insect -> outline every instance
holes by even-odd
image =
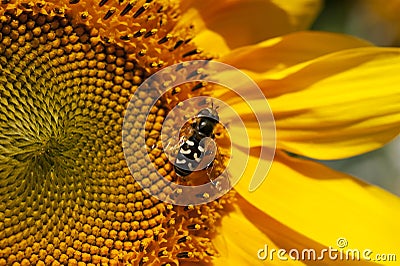
[[[216,108],[205,108],[199,111],[194,120],[189,126],[189,130],[184,134],[180,140],[179,150],[176,156],[174,167],[176,174],[182,177],[186,177],[195,171],[207,169],[211,168],[214,162],[214,159],[217,152],[217,148],[213,142],[214,137],[214,130],[219,121],[219,117]]]
[[[171,161],[176,174],[181,180],[185,182],[189,181],[190,185],[198,185],[207,182],[206,177],[219,192],[231,189],[230,183],[228,178],[224,179],[216,179],[221,175],[219,166],[224,166],[219,163],[223,162],[225,154],[220,154],[220,150],[215,141],[216,136],[220,135],[219,128],[225,128],[220,123],[219,116],[217,111],[218,107],[214,108],[213,103],[211,108],[203,108],[179,130],[179,137],[177,142],[171,141],[169,139],[175,130],[176,126],[174,119],[165,119],[163,126],[169,127],[168,133],[164,135],[163,143],[167,143],[162,148]],[[193,172],[206,170],[206,175],[198,175]],[[156,139],[162,135],[154,132],[152,138]],[[158,146],[154,143],[150,148],[150,150]]]

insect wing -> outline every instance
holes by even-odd
[[[164,151],[168,156],[169,159],[175,161],[178,156],[179,153],[182,146],[186,141],[188,139],[187,136],[181,136],[178,142],[174,144],[172,142],[168,142],[166,146],[165,148],[164,146]]]
[[[183,136],[186,137],[186,140],[181,143],[181,145],[191,136],[193,135],[194,131],[192,124],[194,123],[194,121],[190,121],[186,123],[185,123],[180,130],[179,135],[181,139]]]
[[[217,147],[213,139],[209,138],[204,138],[200,141],[198,149],[199,150],[201,154],[199,163],[197,167],[197,170],[203,170],[210,167],[213,163],[216,156],[217,151]]]
[[[221,192],[225,193],[231,189],[231,183],[229,178],[229,174],[225,171],[221,173],[220,173],[215,169],[220,167],[223,161],[222,155],[220,153],[218,148],[217,147],[216,151],[214,163],[207,169],[207,174],[210,181],[219,192],[220,194]],[[220,178],[217,177],[222,177]]]
[[[181,129],[179,133],[179,139],[177,142],[175,139],[175,135],[169,136],[165,136],[164,140],[163,138],[163,143],[167,143],[163,148],[165,153],[167,154],[169,159],[171,159],[175,161],[177,157],[179,152],[182,147],[193,133],[193,129],[189,123],[185,123],[183,127]]]

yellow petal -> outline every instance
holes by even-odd
[[[331,53],[347,49],[370,46],[371,44],[363,40],[351,36],[339,34],[320,32],[302,31],[304,32],[297,32],[271,39],[257,44],[239,48],[226,55],[219,60],[240,69],[255,72],[263,75],[264,80],[266,74],[284,69],[297,64]]]
[[[400,71],[400,49],[384,48],[358,48],[335,53],[306,63],[293,73],[277,81],[273,80],[266,81],[263,85],[264,91],[277,89],[279,97],[270,98],[269,103],[274,114],[276,122],[278,148],[310,157],[321,159],[338,159],[360,154],[379,148],[399,134],[400,130]]]
[[[207,0],[201,1],[182,1],[183,16],[179,23],[185,24],[192,23],[196,32],[196,36],[193,40],[198,46],[211,53],[218,54],[223,54],[232,49],[242,46],[256,43],[266,39],[302,29],[307,26],[313,20],[320,9],[321,5],[319,0],[299,0],[293,1],[293,5],[284,4],[283,1],[251,0],[242,1],[238,0],[223,0],[219,1]]]
[[[293,25],[296,25],[296,30],[306,29],[311,25],[322,6],[321,1],[309,0],[293,0],[289,1],[285,0],[270,0],[275,4],[284,10],[289,14]]]
[[[319,246],[310,240],[297,234],[246,202],[243,198],[239,197],[237,204],[234,204],[234,209],[223,216],[220,227],[218,229],[218,234],[213,241],[214,245],[218,251],[220,256],[214,260],[214,265],[268,265],[268,262],[274,265],[305,265],[299,261],[283,260],[269,256],[264,260],[259,260],[257,254],[260,249],[264,249],[266,244],[268,252],[272,249],[278,250],[283,247],[288,248],[300,247],[299,242],[306,243],[310,246]],[[260,256],[265,256],[265,252],[260,252]]]
[[[259,189],[251,193],[247,190],[251,175],[249,170],[235,188],[247,201],[286,226],[299,233],[325,246],[337,247],[336,242],[338,238],[345,238],[348,242],[348,248],[356,248],[360,250],[369,249],[373,251],[373,255],[386,253],[400,255],[398,249],[400,234],[398,223],[400,216],[400,199],[385,191],[357,180],[347,175],[340,173],[314,162],[289,157],[282,152],[278,152],[273,163],[271,170],[266,180]],[[251,157],[247,168],[251,169],[257,162],[257,158]]]
[[[220,256],[213,260],[214,265],[262,265],[273,265],[353,265],[355,261],[341,261],[330,259],[327,254],[323,255],[322,250],[329,248],[297,232],[281,223],[253,206],[242,197],[238,196],[238,202],[232,206],[233,210],[223,217],[221,225],[218,229],[218,234],[213,240],[214,245],[218,251]],[[356,265],[377,265],[372,261],[358,261]],[[307,259],[308,253],[311,249],[315,251],[315,259]],[[289,253],[296,249],[299,253],[299,259],[291,258],[289,254],[296,257],[296,253]],[[280,251],[284,251],[281,256],[277,256]],[[263,257],[258,260],[258,256]],[[336,245],[331,248],[337,248]]]
[[[220,59],[225,63],[232,65],[243,70],[259,83],[264,90],[264,94],[271,97],[275,94],[283,94],[285,87],[279,91],[279,80],[265,79],[269,76],[280,75],[283,71],[287,77],[293,72],[302,67],[301,62],[317,58],[323,55],[342,50],[356,47],[371,46],[368,42],[346,35],[317,32],[299,32],[269,40],[253,46],[249,46],[237,49]],[[266,110],[266,105],[261,98],[259,100],[254,88],[241,88],[246,85],[239,84],[238,86],[253,100],[248,101],[239,97],[232,91],[220,86],[214,86],[213,91],[213,96],[227,103],[240,114],[242,120],[246,126],[250,139],[250,145],[254,147],[262,145],[267,145],[271,146],[271,138],[276,136],[270,132],[263,131],[263,143],[262,141],[258,126],[258,122],[253,113],[261,114],[265,114]],[[235,136],[238,134],[241,124],[230,117],[223,117],[224,121],[228,122],[230,127],[230,132]],[[220,73],[225,80],[237,80],[237,72],[229,73]],[[241,146],[242,142],[234,143],[234,145]],[[288,67],[295,65],[292,69]],[[281,71],[288,68],[289,70]],[[262,85],[267,82],[266,86]],[[248,107],[249,103],[251,108]]]

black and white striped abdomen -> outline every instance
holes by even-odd
[[[201,169],[197,169],[201,162],[204,156],[204,152],[205,150],[203,142],[199,142],[194,136],[190,136],[180,147],[178,153],[175,160],[175,171],[178,175],[182,176],[186,176],[190,174],[196,170],[202,170],[209,166],[207,165]]]

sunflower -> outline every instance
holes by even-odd
[[[243,265],[288,263],[280,260],[263,261],[258,258],[258,251],[267,245],[269,249],[314,249],[318,251],[335,245],[338,239],[348,241],[349,248],[368,249],[377,254],[393,254],[400,235],[396,220],[400,204],[399,198],[380,189],[306,159],[340,159],[377,149],[399,134],[400,123],[398,78],[400,49],[375,47],[364,41],[343,35],[301,31],[309,26],[320,7],[319,1],[310,0],[284,1],[241,1],[237,0],[211,1],[87,1],[71,0],[67,1],[2,1],[0,14],[1,28],[0,59],[0,183],[0,265],[165,265],[214,264]],[[122,131],[127,105],[141,84],[160,69],[181,62],[195,59],[216,60],[235,66],[255,80],[268,100],[275,118],[277,133],[277,150],[268,178],[253,193],[248,190],[252,169],[260,162],[259,151],[263,140],[253,122],[254,117],[229,89],[211,84],[191,84],[172,90],[153,106],[147,118],[133,112],[129,126],[131,130],[146,128],[146,139],[129,139],[130,143],[145,141],[149,158],[165,180],[181,182],[154,134],[159,133],[172,104],[197,95],[210,95],[237,108],[251,133],[250,154],[241,155],[249,161],[246,171],[236,187],[220,198],[203,205],[176,206],[159,200],[143,189],[137,181],[148,182],[155,178],[148,171],[144,153],[139,152],[128,158],[124,156]],[[155,91],[149,88],[134,105],[139,109]],[[228,158],[223,158],[215,171],[222,171]],[[176,193],[159,183],[165,194]],[[222,128],[221,144],[227,135]],[[325,257],[326,264],[335,262]],[[322,261],[303,261],[316,264]],[[367,264],[376,262],[363,260]]]

